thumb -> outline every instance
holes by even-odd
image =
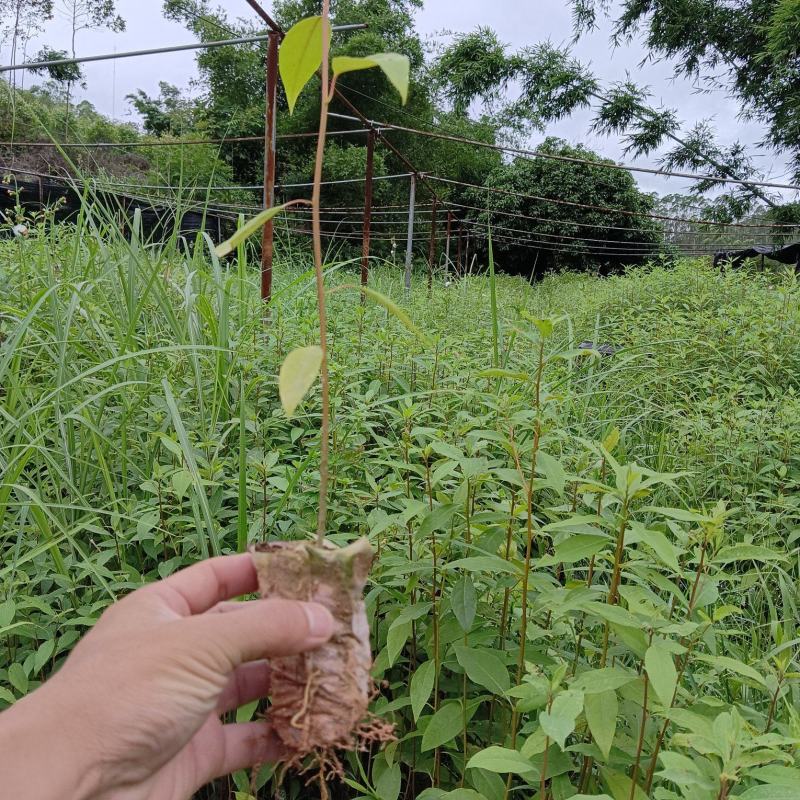
[[[335,622],[327,608],[317,603],[278,599],[266,599],[241,604],[241,608],[223,613],[209,613],[193,616],[182,621],[185,633],[194,638],[199,647],[211,645],[217,650],[221,649],[231,666],[235,667],[244,662],[271,657],[292,655],[317,647],[327,641],[334,632]]]

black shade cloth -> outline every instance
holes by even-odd
[[[735,267],[739,267],[747,258],[766,257],[784,264],[793,264],[797,268],[800,264],[800,241],[784,246],[754,245],[748,248],[732,251],[719,251],[715,253],[713,262],[715,267],[721,264],[730,262]]]
[[[97,190],[90,195],[90,202],[101,202],[121,221],[129,224],[122,229],[128,231],[136,209],[141,213],[143,235],[150,240],[162,240],[169,237],[177,228],[178,236],[192,236],[201,231],[207,231],[215,241],[220,241],[236,230],[236,222],[232,216],[194,210],[181,210],[179,220],[174,208],[166,203],[114,193],[104,190]],[[18,205],[28,213],[48,208],[53,209],[56,221],[68,221],[77,217],[83,199],[79,190],[67,181],[52,177],[38,179],[13,179],[0,183],[0,221],[10,218],[9,213]]]

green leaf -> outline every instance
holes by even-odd
[[[379,67],[399,93],[403,104],[407,102],[409,83],[410,63],[406,56],[395,53],[378,53],[364,57],[342,56],[334,57],[332,61],[332,68],[335,76],[354,71],[358,71],[375,67]]]
[[[375,784],[375,791],[380,800],[396,800],[400,792],[402,778],[401,769],[399,763],[395,763],[383,771],[380,775]]]
[[[630,542],[638,541],[642,542],[655,552],[662,562],[676,572],[679,572],[680,568],[678,560],[681,550],[670,542],[664,533],[646,528],[645,526],[633,523],[631,527],[632,535],[629,539]]]
[[[235,717],[237,723],[248,722],[252,720],[260,701],[257,699],[241,706],[236,710]]]
[[[500,657],[488,650],[470,648],[466,646],[456,645],[454,648],[457,660],[464,669],[470,680],[496,694],[503,694],[510,688],[510,681],[507,667]]]
[[[38,673],[48,661],[51,657],[55,648],[55,639],[50,639],[42,643],[34,655],[33,668],[34,673]]]
[[[484,795],[472,789],[460,788],[447,792],[441,789],[433,788],[429,788],[417,795],[416,800],[487,800]]]
[[[528,372],[515,371],[499,368],[490,368],[481,371],[476,375],[479,378],[506,379],[518,381],[526,381],[530,379],[530,376]]]
[[[542,708],[547,704],[550,694],[550,685],[548,679],[541,675],[525,681],[521,684],[506,691],[506,695],[510,697],[519,698],[515,708],[521,713],[525,713]]]
[[[595,742],[607,760],[609,756],[616,729],[618,710],[619,706],[615,691],[610,690],[592,694],[587,694],[584,698],[584,710],[588,726]]]
[[[16,606],[13,600],[9,599],[0,604],[0,628],[3,628],[11,624],[14,618],[16,610]]]
[[[555,457],[544,451],[540,450],[537,455],[536,460],[536,472],[545,476],[549,486],[559,493],[562,493],[566,482],[566,473],[562,465]]]
[[[12,663],[8,669],[8,679],[10,684],[22,695],[26,694],[28,689],[28,676],[20,663]]]
[[[468,575],[463,575],[456,583],[453,587],[451,597],[451,606],[458,622],[462,629],[465,633],[469,632],[471,628],[476,614],[477,604],[477,597],[473,582]]]
[[[446,565],[447,567],[455,569],[461,569],[472,572],[505,573],[519,574],[521,571],[519,567],[497,556],[474,556],[455,560]]]
[[[490,746],[472,756],[467,764],[467,768],[476,768],[485,769],[497,773],[511,773],[524,775],[535,771],[535,767],[519,751],[497,746]]]
[[[463,716],[461,703],[457,701],[442,706],[431,718],[422,738],[421,749],[424,752],[446,744],[461,733],[463,729]]]
[[[570,537],[556,545],[554,555],[545,556],[538,562],[538,566],[542,567],[561,563],[569,564],[592,557],[601,550],[606,543],[610,541],[609,537],[589,534],[577,534]]]
[[[542,712],[539,716],[539,722],[546,735],[563,749],[567,737],[574,731],[576,720],[584,705],[584,693],[573,689],[560,692],[554,699],[549,711]]]
[[[644,662],[646,671],[652,687],[661,703],[666,706],[670,706],[677,683],[677,673],[671,653],[659,645],[655,644],[650,646],[645,654]]]
[[[173,489],[178,500],[182,500],[193,481],[193,476],[189,470],[181,469],[172,474],[171,481]]]
[[[543,339],[547,339],[552,335],[554,328],[553,321],[549,319],[542,319],[530,318],[533,323],[539,331],[540,335]]]
[[[231,253],[240,244],[263,227],[263,225],[286,208],[288,204],[284,204],[270,208],[264,210],[240,227],[230,238],[216,246],[214,252],[219,259]]]
[[[343,284],[329,291],[330,293],[344,289],[353,289],[361,292],[384,308],[393,316],[410,332],[423,344],[428,347],[431,343],[429,339],[422,330],[415,325],[408,314],[392,300],[383,294],[367,286],[360,286],[353,284]]]
[[[387,634],[387,639],[386,644],[389,666],[393,665],[396,659],[402,650],[412,631],[412,620],[402,620],[401,622],[396,621],[391,625]]]
[[[435,662],[431,660],[422,663],[416,670],[410,681],[410,694],[412,711],[415,723],[429,700],[435,684]]]
[[[634,673],[628,672],[616,667],[608,667],[583,672],[571,683],[571,688],[582,691],[586,694],[591,694],[615,690],[637,680],[638,676]]]
[[[279,53],[279,70],[286,94],[290,113],[292,114],[298,97],[309,80],[321,67],[323,48],[323,22],[321,16],[313,16],[301,20],[290,28],[283,39]],[[327,32],[330,41],[330,25]]]
[[[452,503],[448,503],[437,506],[426,514],[417,530],[417,535],[420,539],[429,536],[436,531],[444,531],[449,530],[453,516],[456,510],[456,506]]]
[[[711,563],[720,564],[726,564],[739,561],[755,561],[759,562],[780,561],[787,560],[784,555],[776,551],[763,546],[742,543],[720,549],[713,559]]]
[[[634,785],[630,778],[623,774],[607,768],[601,767],[600,770],[603,781],[611,794],[614,800],[648,800],[647,796],[644,792],[638,785]]]
[[[279,374],[279,393],[282,406],[287,416],[291,416],[316,379],[319,374],[322,362],[322,350],[317,344],[305,347],[298,348],[289,353],[281,366]]]
[[[765,678],[756,670],[752,667],[736,659],[726,656],[713,656],[701,653],[695,653],[693,659],[707,663],[721,670],[724,669],[738,674],[751,679],[760,685],[765,686]]]
[[[737,800],[800,800],[800,787],[779,786],[770,784],[750,788],[742,794],[737,796]]]
[[[663,751],[658,755],[665,768],[656,774],[664,779],[682,787],[687,786],[699,785],[705,788],[712,788],[708,785],[708,779],[702,774],[694,760],[682,754],[669,751]]]

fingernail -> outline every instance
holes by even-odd
[[[334,625],[333,617],[327,608],[317,603],[303,603],[302,607],[308,621],[309,627],[309,640],[315,644],[320,644],[328,640],[332,636]]]

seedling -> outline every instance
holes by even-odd
[[[320,374],[323,412],[320,429],[320,481],[316,541],[270,542],[252,548],[262,596],[319,601],[331,610],[338,629],[329,643],[308,655],[279,659],[275,662],[269,718],[288,752],[283,769],[317,770],[322,796],[327,797],[326,779],[344,774],[335,750],[354,750],[367,741],[384,741],[392,737],[391,727],[379,720],[369,720],[367,710],[373,691],[370,669],[372,663],[369,630],[362,594],[373,556],[371,544],[363,538],[341,550],[325,540],[327,508],[330,409],[327,349],[327,329],[320,218],[320,195],[328,110],[338,74],[379,66],[406,101],[409,78],[408,58],[391,52],[362,58],[334,58],[329,68],[330,35],[329,0],[324,1],[321,16],[301,20],[287,32],[279,52],[279,68],[291,112],[306,83],[319,71],[321,83],[321,105],[312,196],[313,250],[319,318],[320,343],[290,352],[279,371],[279,393],[285,413],[290,417]],[[267,209],[237,232],[240,240],[253,233],[283,208]],[[216,248],[219,257],[232,251],[238,242],[227,241]],[[395,307],[387,299],[382,304],[388,308]]]

